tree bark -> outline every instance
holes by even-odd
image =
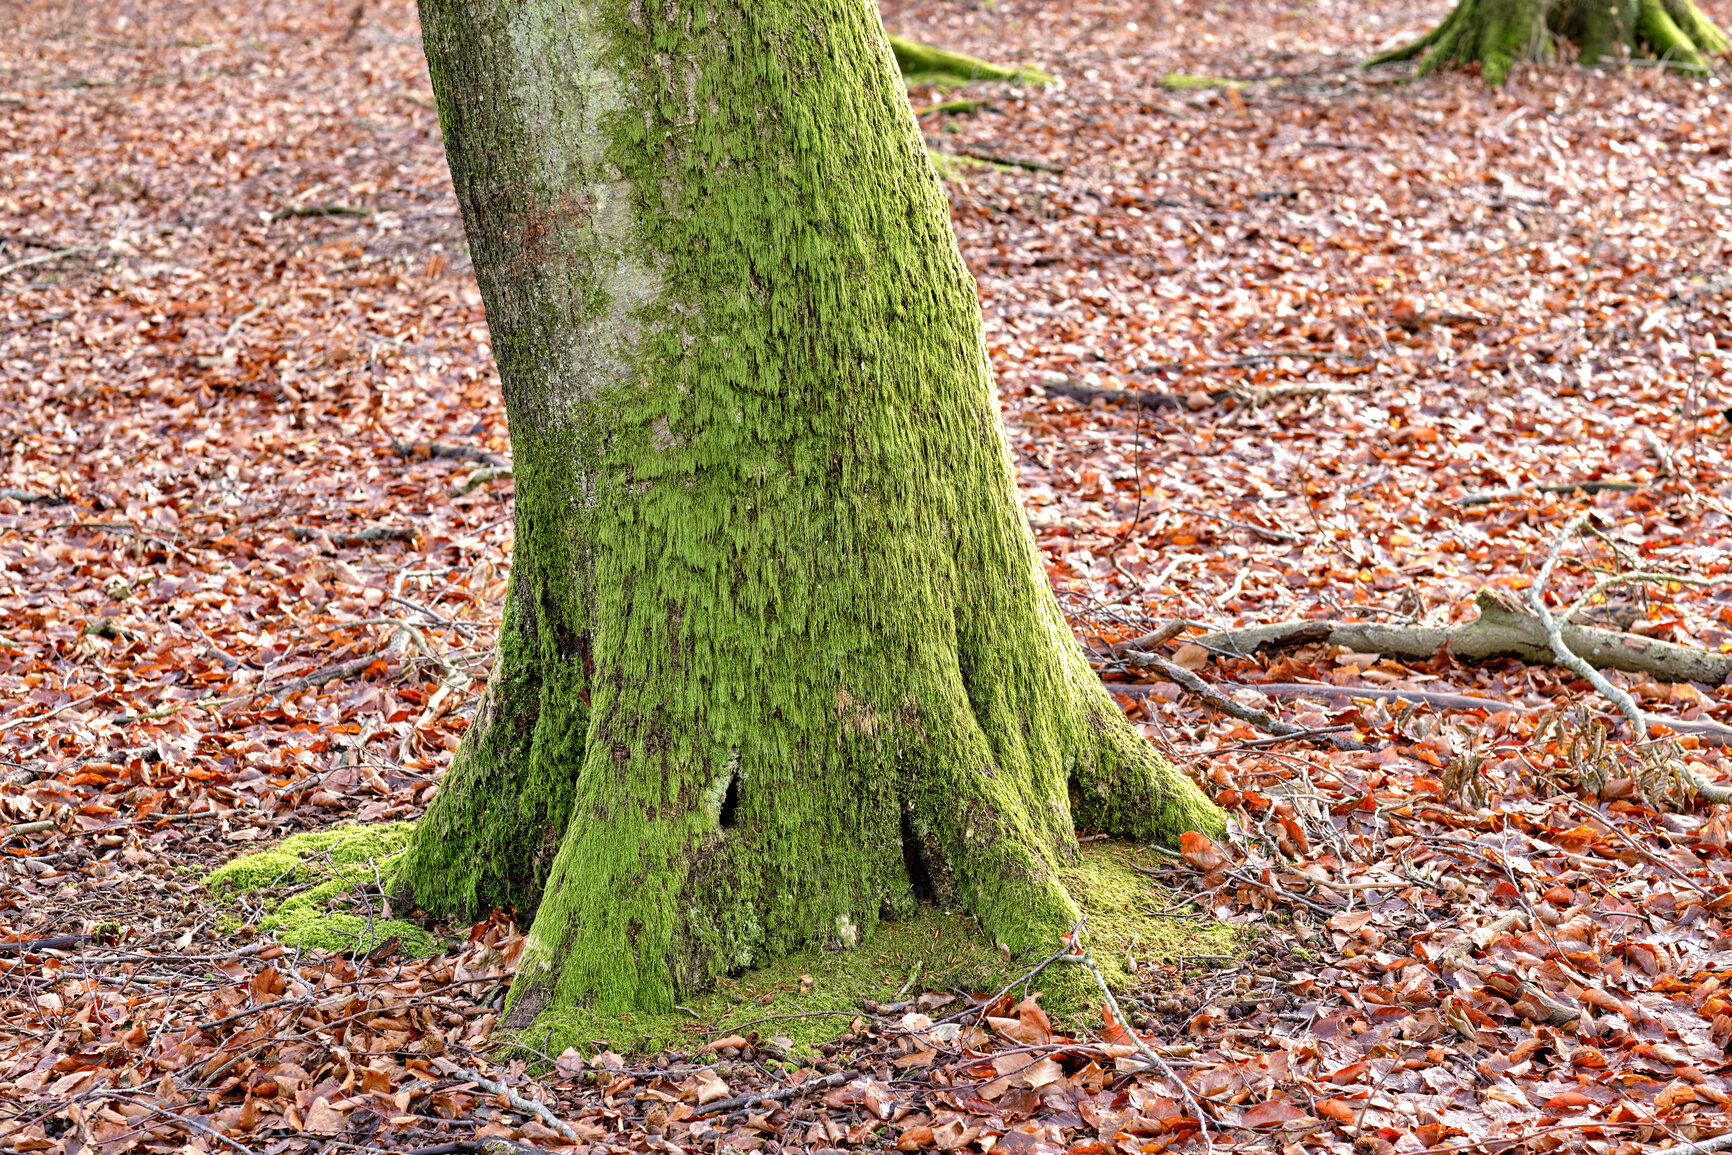
[[[661,1010],[718,976],[815,944],[849,946],[927,891],[964,908],[1011,950],[1047,949],[1076,913],[1055,872],[1075,851],[1074,826],[1147,839],[1222,828],[1218,811],[1134,732],[1090,670],[1054,599],[1019,507],[988,368],[974,287],[955,246],[945,202],[874,9],[850,0],[421,0],[424,39],[448,154],[504,387],[516,480],[516,544],[495,672],[477,717],[408,851],[399,886],[425,909],[476,914],[498,904],[536,912],[505,1022],[519,1027],[569,1008]]]
[[[1419,74],[1423,75],[1444,67],[1478,64],[1489,83],[1501,84],[1517,60],[1553,61],[1557,40],[1573,44],[1582,64],[1595,64],[1623,48],[1691,72],[1706,73],[1709,59],[1728,52],[1728,39],[1691,0],[1513,0],[1460,0],[1443,23],[1419,40],[1372,59],[1368,66],[1420,58]]]

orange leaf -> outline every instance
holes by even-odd
[[[1221,869],[1225,864],[1225,860],[1208,837],[1196,831],[1186,831],[1181,835],[1180,845],[1181,855],[1191,864],[1206,873]]]
[[[1309,1119],[1307,1114],[1290,1103],[1280,1100],[1271,1100],[1255,1105],[1246,1111],[1242,1119],[1242,1126],[1256,1128],[1277,1126],[1284,1123]]]

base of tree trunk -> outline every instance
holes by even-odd
[[[1553,62],[1559,41],[1575,45],[1581,64],[1597,64],[1623,48],[1687,71],[1706,73],[1709,60],[1728,52],[1729,39],[1689,0],[1568,0],[1550,5],[1540,0],[1461,0],[1442,24],[1417,41],[1373,58],[1366,67],[1419,59],[1419,76],[1444,68],[1478,65],[1488,82],[1502,84],[1513,64],[1521,60]]]
[[[806,1055],[851,1029],[851,1021],[871,1004],[887,1005],[915,999],[927,992],[992,992],[1014,982],[1051,950],[1030,958],[1008,958],[967,914],[923,901],[903,920],[881,924],[852,951],[814,947],[767,963],[680,1000],[687,1009],[621,1014],[575,1004],[547,1009],[518,1036],[542,1052],[556,1056],[570,1045],[588,1056],[600,1042],[620,1054],[690,1053],[710,1041],[737,1034],[790,1040],[790,1054]],[[1237,956],[1247,944],[1245,928],[1197,919],[1150,919],[1146,911],[1167,906],[1182,897],[1137,871],[1163,866],[1169,859],[1121,842],[1094,842],[1082,848],[1077,861],[1059,874],[1087,921],[1089,945],[1110,982],[1120,991],[1138,986],[1136,969],[1197,955]],[[1031,985],[1056,1022],[1098,1030],[1100,997],[1091,976],[1081,967],[1050,967]],[[954,1003],[930,1013],[935,1019],[961,1008]]]
[[[1225,818],[1194,783],[1159,757],[1101,686],[1071,634],[1020,506],[984,343],[977,290],[956,246],[946,203],[875,9],[856,0],[527,0],[506,4],[422,3],[423,41],[507,404],[516,495],[512,569],[490,689],[406,853],[398,885],[426,910],[475,917],[498,905],[535,915],[503,1022],[520,1029],[547,1013],[661,1013],[728,976],[804,950],[852,948],[929,896],[968,915],[1013,957],[1050,951],[1079,915],[1060,873],[1078,857],[1077,830],[1172,842],[1188,829],[1220,833]]]

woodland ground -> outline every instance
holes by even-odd
[[[371,951],[283,950],[258,931],[264,908],[206,892],[203,873],[242,852],[342,820],[412,819],[448,761],[483,679],[511,544],[511,482],[482,473],[510,450],[409,5],[6,3],[0,61],[0,630],[0,821],[0,1143],[22,1150],[334,1152],[414,1149],[493,1133],[556,1148],[561,1135],[481,1087],[493,1009],[522,941],[506,913],[458,934],[461,950],[406,960],[369,888],[336,901]],[[1724,352],[1732,213],[1732,107],[1725,88],[1650,69],[1519,73],[1498,92],[1456,74],[1410,84],[1353,65],[1439,19],[1445,6],[1341,0],[1168,5],[886,2],[893,30],[1058,75],[1052,90],[980,88],[985,108],[921,117],[933,149],[1034,162],[1040,168],[959,166],[950,188],[961,247],[976,276],[1023,492],[1051,573],[1086,641],[1114,640],[1178,615],[1209,627],[1313,616],[1450,623],[1485,584],[1524,588],[1565,520],[1591,507],[1606,537],[1569,548],[1553,588],[1567,599],[1616,558],[1701,578],[1600,607],[1604,621],[1720,650],[1732,635],[1732,491]],[[1086,1152],[1200,1150],[1199,1108],[1218,1148],[1354,1151],[1640,1150],[1725,1132],[1732,1030],[1732,821],[1705,804],[1661,813],[1636,796],[1627,762],[1597,760],[1547,726],[1548,710],[1590,698],[1586,685],[1547,667],[1397,663],[1318,649],[1203,665],[1208,680],[1460,691],[1519,707],[1467,713],[1350,702],[1281,705],[1291,722],[1348,728],[1376,750],[1276,746],[1161,683],[1125,707],[1235,814],[1235,837],[1144,869],[1203,896],[1148,915],[1252,926],[1256,945],[1225,960],[1130,955],[1137,1027],[1186,1081],[1194,1104],[1136,1062],[1122,1027],[1049,1026],[1030,1006],[969,1004],[960,1037],[866,1007],[826,1055],[778,1063],[772,1039],[732,1034],[717,1057],[691,1058],[717,1020],[659,1056],[571,1055],[539,1078],[508,1062],[498,1077],[546,1100],[591,1149],[790,1151],[857,1145]],[[1722,691],[1620,676],[1658,714],[1732,719]],[[697,1117],[699,1103],[833,1074],[845,1080],[818,1095]],[[1156,409],[1061,396],[1075,386],[1177,393],[1192,404]],[[1684,751],[1711,780],[1732,769],[1718,748]],[[1634,486],[1590,495],[1541,488],[1609,478]]]

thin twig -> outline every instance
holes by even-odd
[[[92,243],[80,245],[20,260],[4,266],[0,266],[0,277],[20,269],[53,262],[69,256],[99,248],[99,244]]]
[[[748,1109],[759,1104],[778,1102],[817,1090],[834,1088],[861,1076],[856,1071],[844,1071],[828,1075],[816,1080],[808,1080],[798,1086],[779,1089],[775,1091],[752,1094],[716,1101],[698,1108],[692,1117],[699,1118],[710,1115]]]
[[[1337,748],[1347,750],[1365,750],[1371,748],[1356,740],[1333,733],[1314,731],[1281,721],[1263,711],[1243,705],[1227,697],[1193,673],[1159,656],[1134,650],[1127,656],[1133,665],[1152,668],[1164,677],[1199,697],[1219,711],[1280,738],[1295,739],[1320,736]]]
[[[1064,956],[1062,961],[1083,965],[1090,971],[1103,995],[1117,1025],[1136,1049],[1138,1054],[1160,1069],[1170,1082],[1175,1085],[1186,1104],[1196,1118],[1207,1152],[1213,1155],[1214,1147],[1210,1133],[1211,1118],[1206,1114],[1186,1083],[1167,1062],[1138,1036],[1123,1013],[1117,1000],[1092,957],[1092,953],[1086,951],[1079,955],[1071,954]]]

